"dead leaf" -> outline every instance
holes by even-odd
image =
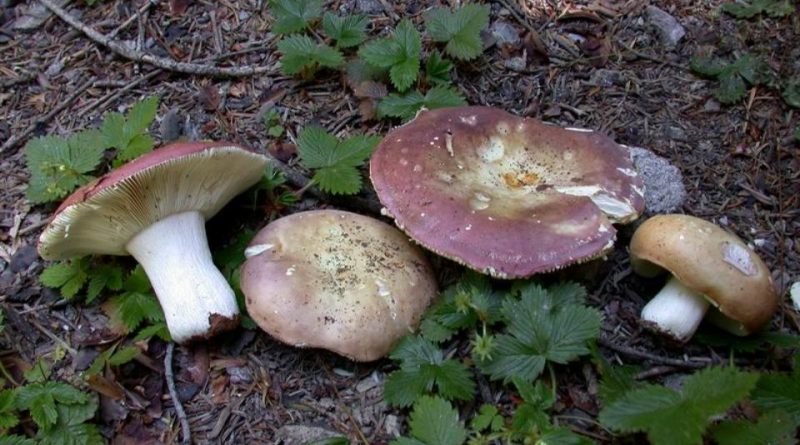
[[[117,400],[121,400],[125,397],[125,393],[122,387],[115,381],[109,379],[99,374],[95,374],[88,377],[86,381],[89,387],[96,392],[110,398]]]
[[[190,0],[169,0],[170,13],[174,16],[180,16],[184,14],[193,1]]]
[[[212,84],[208,84],[200,88],[198,95],[198,100],[203,109],[207,111],[216,111],[219,105],[220,101],[220,96],[218,88]]]
[[[387,94],[387,87],[383,83],[367,80],[358,83],[353,89],[354,95],[360,98],[366,98],[379,99],[385,97]]]
[[[591,65],[596,68],[602,67],[606,65],[608,61],[611,49],[611,44],[608,37],[587,37],[581,44],[581,49],[586,56],[589,57]]]
[[[229,394],[228,389],[229,379],[225,374],[221,374],[213,379],[211,383],[211,398],[212,402],[216,405],[226,405],[229,401]]]

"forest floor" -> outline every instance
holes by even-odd
[[[165,2],[66,2],[68,10],[86,25],[128,46],[156,56],[214,67],[265,66],[263,73],[237,77],[189,74],[119,57],[54,15],[21,31],[13,26],[36,2],[0,2],[0,64],[0,302],[5,312],[5,329],[0,336],[0,359],[16,374],[47,356],[56,379],[74,382],[105,346],[118,340],[99,305],[64,301],[56,290],[43,287],[38,277],[46,263],[36,255],[37,237],[56,205],[31,205],[24,196],[28,180],[23,147],[31,137],[96,127],[107,111],[123,111],[145,96],[159,95],[158,121],[150,132],[160,142],[178,138],[234,140],[275,156],[298,174],[309,174],[294,163],[294,136],[311,122],[339,135],[384,134],[400,122],[361,115],[360,101],[340,71],[319,70],[313,80],[282,75],[269,10],[264,1],[175,1]],[[712,96],[718,81],[700,78],[689,69],[692,56],[712,53],[731,60],[744,53],[759,55],[780,77],[800,72],[800,11],[784,18],[737,19],[719,12],[717,1],[500,1],[491,2],[491,22],[483,56],[456,64],[452,81],[470,104],[495,106],[562,126],[588,128],[608,134],[621,144],[646,148],[668,159],[681,170],[688,197],[679,211],[718,223],[751,244],[772,272],[783,302],[770,329],[791,333],[800,332],[800,315],[788,298],[788,288],[800,278],[800,157],[794,136],[800,117],[770,85],[749,86],[745,98],[725,106]],[[175,348],[174,379],[196,443],[299,443],[297,438],[342,435],[357,443],[384,444],[405,431],[406,411],[389,407],[382,399],[382,380],[395,366],[388,360],[357,364],[324,351],[291,349],[257,330],[240,329],[204,344]],[[572,268],[558,274],[587,284],[592,304],[605,314],[599,348],[611,362],[642,365],[645,379],[655,381],[730,357],[730,348],[694,342],[678,347],[660,341],[640,326],[637,316],[656,285],[631,273],[625,249],[633,227],[620,228],[616,249],[588,280]],[[114,443],[175,443],[181,431],[164,382],[165,342],[153,338],[141,346],[141,358],[105,376],[123,389],[118,398],[103,396],[97,422]],[[421,25],[423,11],[439,2],[364,0],[335,0],[325,5],[340,12],[368,14],[373,37],[407,17]],[[583,410],[585,417],[597,415],[596,371],[584,362],[561,367],[558,411]],[[222,248],[244,229],[259,229],[270,212],[235,201],[208,224],[212,249]],[[667,44],[647,13],[648,3],[655,3],[682,24],[686,35],[674,45]],[[296,206],[280,210],[281,216],[301,209],[332,207],[369,212],[313,191]],[[787,356],[738,355],[752,367],[787,368]],[[261,116],[274,108],[284,131],[280,138],[269,137]],[[614,441],[609,432],[579,419],[571,422],[600,441]],[[443,287],[459,268],[449,262],[436,260]]]

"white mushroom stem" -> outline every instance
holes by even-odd
[[[684,342],[691,338],[702,320],[709,306],[709,302],[700,294],[686,287],[676,278],[672,276],[661,290],[643,309],[641,317],[647,324],[661,332],[668,334],[679,341]]]
[[[179,343],[195,338],[208,337],[212,326],[211,320],[214,315],[232,319],[239,313],[234,293],[227,281],[213,263],[206,237],[204,217],[198,212],[191,211],[172,215],[155,223],[138,234],[129,241],[126,247],[129,253],[143,266],[163,309],[167,325],[173,340]]]

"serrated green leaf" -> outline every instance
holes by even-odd
[[[4,435],[0,437],[0,445],[37,445],[37,441],[22,436],[16,435]]]
[[[336,195],[341,195],[356,194],[361,190],[362,184],[361,174],[356,168],[345,165],[334,165],[336,166],[318,168],[315,173],[313,179],[322,191]]]
[[[104,144],[108,147],[118,147],[118,148],[127,144],[128,140],[125,133],[125,118],[121,113],[115,112],[110,112],[105,115],[102,123],[100,129],[104,139]]]
[[[66,299],[72,299],[80,290],[88,280],[88,276],[86,270],[88,267],[88,261],[84,258],[82,259],[72,260],[53,264],[44,269],[40,275],[40,281],[45,286],[55,288],[60,288],[61,295]]]
[[[359,56],[369,63],[380,67],[389,69],[392,82],[397,89],[402,92],[409,88],[415,81],[419,73],[419,67],[421,48],[421,36],[409,19],[403,19],[398,25],[390,38],[379,39],[368,43],[360,48]]]
[[[691,59],[690,68],[695,72],[701,75],[715,78],[720,75],[727,65],[724,61],[718,58],[709,56],[707,57],[695,57]]]
[[[503,419],[498,410],[494,405],[484,404],[480,408],[478,414],[472,418],[470,425],[472,430],[478,432],[488,429],[493,432],[499,430],[502,426]]]
[[[796,445],[795,435],[800,423],[800,419],[794,418],[781,411],[769,411],[760,417],[756,423],[745,421],[726,421],[714,427],[713,436],[718,445]]]
[[[363,42],[366,38],[365,28],[369,22],[368,18],[363,15],[349,15],[344,17],[340,17],[330,12],[326,12],[323,17],[323,29],[326,35],[337,42],[337,47],[343,48],[355,46]]]
[[[800,108],[800,76],[797,76],[787,81],[781,93],[784,100],[789,106],[796,108]]]
[[[797,419],[800,419],[800,369],[795,369],[792,374],[782,374],[776,373],[762,374],[752,395],[753,403],[759,408],[764,411],[780,410],[785,412]]]
[[[123,272],[122,268],[117,266],[104,265],[92,268],[90,271],[91,276],[87,288],[86,302],[90,303],[99,296],[104,289],[108,289],[116,291],[121,290],[123,286]]]
[[[269,5],[271,10],[275,16],[276,21],[273,24],[272,31],[279,34],[287,34],[303,30],[311,21],[320,17],[322,10],[322,0],[270,0]]]
[[[546,361],[563,364],[589,352],[588,342],[596,337],[599,331],[601,315],[597,310],[576,304],[568,296],[561,295],[561,300],[556,300],[544,289],[536,285],[531,285],[523,290],[520,301],[506,301],[503,306],[503,314],[508,321],[507,334],[497,336],[495,351],[492,359],[481,364],[482,368],[493,379],[509,380],[515,376],[528,380],[536,378],[542,371]],[[559,288],[559,294],[565,294],[568,288]]]
[[[116,351],[110,356],[108,360],[108,364],[112,366],[119,366],[123,364],[127,363],[131,361],[138,356],[141,352],[138,347],[133,346],[129,346]]]
[[[103,139],[99,132],[95,130],[85,130],[74,135],[67,139],[54,136],[49,136],[32,139],[27,143],[25,148],[26,164],[31,174],[29,186],[26,192],[28,198],[31,202],[40,203],[56,200],[65,196],[78,186],[87,182],[90,178],[86,173],[94,170],[101,160],[104,148]]]
[[[749,2],[727,3],[722,5],[720,10],[737,18],[751,18],[763,13],[775,18],[784,17],[793,13],[796,9],[789,0],[753,0]]]
[[[483,47],[480,33],[489,23],[489,5],[467,4],[452,12],[444,8],[436,8],[429,11],[425,14],[425,22],[428,33],[434,41],[446,42],[445,51],[450,56],[463,60],[473,59],[482,53]]]
[[[759,375],[743,372],[731,367],[723,368],[706,368],[687,378],[680,392],[661,386],[651,385],[628,392],[600,412],[599,419],[603,425],[621,432],[646,432],[653,445],[693,445],[702,443],[703,433],[714,415],[722,414],[734,404],[746,396],[755,386]]]
[[[166,342],[171,341],[171,337],[167,328],[166,323],[160,322],[144,328],[140,330],[138,334],[134,337],[133,341],[136,342],[148,339],[155,336]]]
[[[454,65],[448,60],[443,58],[438,51],[433,51],[426,61],[425,70],[426,79],[429,83],[438,84],[448,84],[450,81],[450,72]]]
[[[459,421],[458,414],[447,401],[439,398],[426,396],[421,398],[415,405],[410,415],[410,434],[415,440],[424,445],[462,445],[466,439],[468,433]],[[391,443],[395,445],[414,442],[396,440]]]
[[[135,137],[146,133],[150,125],[155,119],[159,103],[159,96],[151,96],[135,103],[131,108],[126,117],[126,121],[124,127],[124,134],[129,142]]]
[[[424,97],[419,91],[412,91],[404,95],[394,93],[390,94],[379,102],[378,107],[378,115],[383,116],[398,117],[404,120],[409,120],[415,116],[423,107],[427,109],[433,109],[465,105],[467,103],[460,94],[452,88],[441,86],[433,87]]]
[[[126,333],[134,331],[146,320],[152,323],[159,323],[164,321],[164,314],[158,301],[153,293],[148,279],[141,266],[138,267],[127,277],[123,286],[124,292],[119,295],[108,300],[104,307],[108,311],[108,315],[125,329]]]
[[[361,187],[361,175],[357,169],[371,154],[380,139],[376,136],[356,136],[340,141],[336,137],[317,127],[306,127],[298,137],[298,154],[303,165],[308,168],[316,169],[314,180],[323,191],[336,194],[350,194],[357,193]]]
[[[719,86],[713,91],[713,95],[720,103],[727,104],[735,103],[743,98],[746,92],[746,85],[744,81],[738,73],[729,71],[719,75]]]
[[[15,399],[16,393],[12,390],[0,390],[0,431],[9,429],[15,426],[19,423],[19,418],[15,410]]]
[[[139,134],[134,136],[133,136],[125,147],[118,151],[115,161],[116,165],[120,165],[125,162],[136,158],[151,151],[155,145],[154,139],[148,134]]]
[[[31,417],[41,429],[47,429],[55,425],[58,418],[58,412],[56,408],[56,402],[63,404],[77,404],[86,403],[88,399],[87,396],[72,386],[58,382],[44,382],[31,384],[18,388],[16,396],[16,408],[30,411]]]
[[[335,68],[341,66],[344,62],[344,58],[339,51],[324,44],[318,44],[309,37],[304,35],[291,35],[280,40],[277,45],[278,49],[282,54],[281,61],[283,74],[292,75],[297,74],[304,70],[313,70],[320,66],[331,68]]]
[[[402,407],[406,407],[410,406],[421,396],[431,391],[435,377],[432,366],[415,368],[401,369],[390,373],[385,380],[383,397],[386,402],[393,406]]]

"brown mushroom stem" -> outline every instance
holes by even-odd
[[[709,307],[709,302],[703,295],[688,288],[673,275],[654,298],[643,308],[641,317],[647,326],[666,334],[681,342],[685,342],[690,339],[698,327]]]
[[[220,317],[229,320],[237,319],[239,312],[234,293],[226,279],[213,263],[206,237],[204,217],[199,211],[190,211],[172,215],[158,221],[134,236],[126,245],[127,250],[143,267],[163,308],[168,328],[174,341],[180,343],[193,339],[214,336],[214,327],[218,325]]]

